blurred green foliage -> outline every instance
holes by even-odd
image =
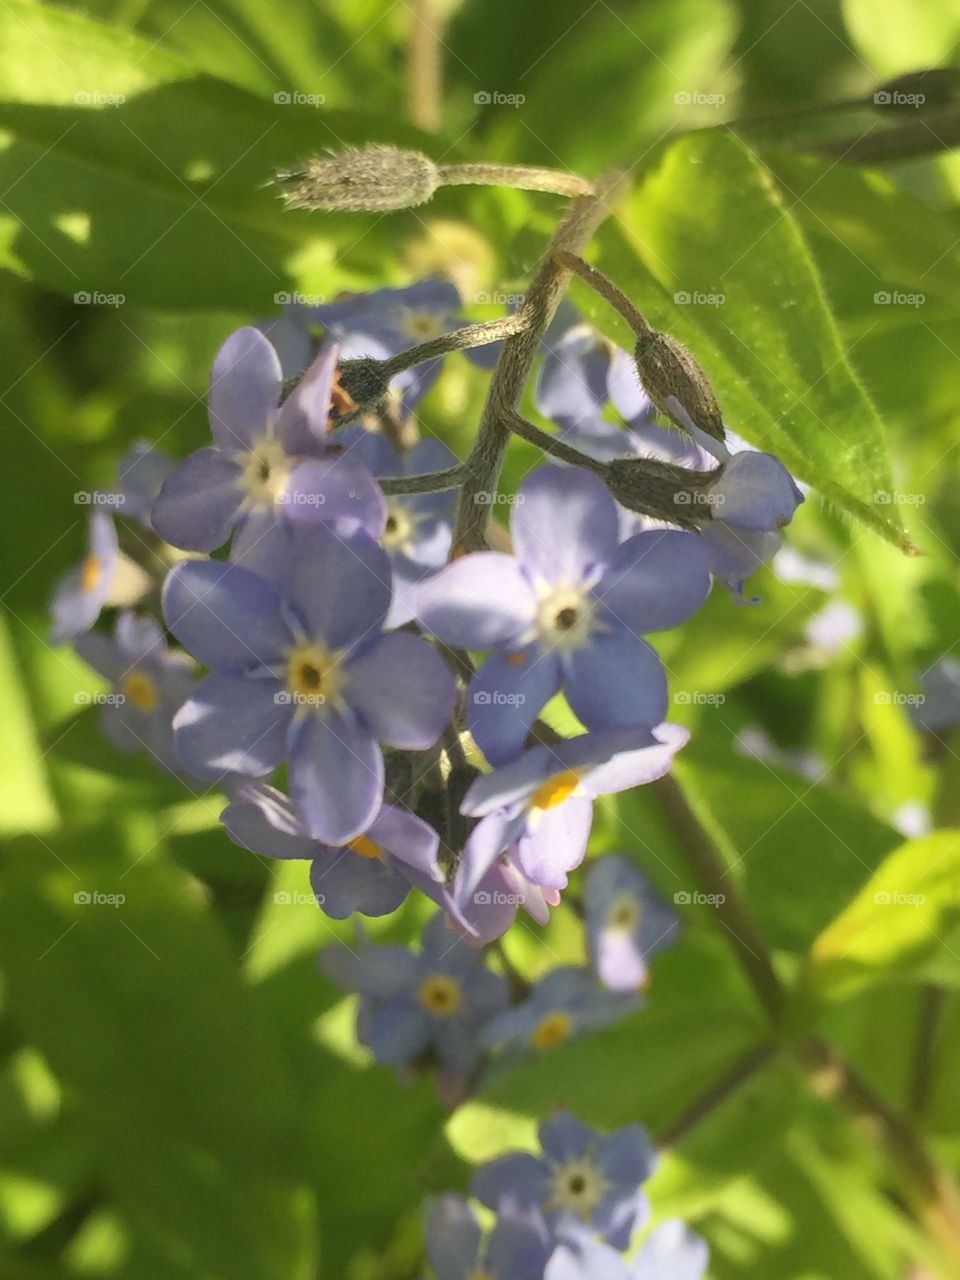
[[[418,145],[444,161],[484,158],[556,165],[593,176],[613,162],[631,169],[634,189],[590,253],[651,317],[698,353],[737,432],[779,453],[813,491],[790,531],[794,545],[834,566],[838,593],[861,613],[863,634],[826,654],[807,631],[828,593],[760,573],[761,606],[743,611],[718,591],[700,616],[660,646],[676,690],[712,695],[673,707],[695,733],[676,773],[791,992],[790,1035],[818,1028],[954,1173],[960,1173],[958,763],[949,734],[921,740],[896,697],[957,642],[960,161],[948,153],[868,170],[818,152],[819,143],[888,127],[870,105],[815,114],[793,109],[868,96],[883,77],[958,59],[960,17],[950,0],[609,0],[439,0],[430,7],[445,66],[441,129],[434,138],[405,122],[412,6],[377,0],[96,1],[65,6],[8,0],[0,8],[0,381],[9,459],[0,510],[4,536],[0,827],[9,838],[0,874],[0,1275],[11,1280],[308,1280],[402,1280],[419,1275],[418,1206],[427,1192],[465,1185],[469,1164],[532,1138],[534,1120],[561,1101],[602,1126],[638,1120],[662,1134],[750,1050],[773,1037],[712,906],[691,903],[683,941],[658,958],[646,1007],[624,1023],[493,1075],[476,1097],[449,1116],[424,1080],[402,1086],[353,1044],[350,1006],[315,970],[317,946],[350,931],[278,892],[302,892],[302,867],[263,868],[217,830],[217,794],[190,794],[111,752],[74,700],[90,679],[73,655],[47,645],[45,611],[52,580],[78,557],[85,512],[73,493],[111,484],[118,457],[138,437],[180,454],[205,439],[205,375],[216,346],[235,325],[277,311],[280,294],[323,296],[447,270],[460,284],[470,316],[494,315],[480,293],[523,289],[558,212],[553,197],[454,189],[410,214],[332,217],[285,211],[266,183],[274,169],[317,151],[369,140]],[[651,1187],[657,1213],[684,1213],[711,1242],[715,1280],[897,1280],[912,1262],[952,1274],[905,1208],[892,1160],[775,1045],[766,1066],[675,1142]],[[654,796],[642,792],[599,811],[593,847],[629,851],[668,897],[696,888],[683,845]],[[422,408],[423,423],[464,455],[479,417],[485,377],[456,356]],[[506,946],[525,973],[581,956],[567,908],[544,931],[516,926]],[[927,805],[937,831],[905,843],[895,816],[909,802]],[[425,913],[411,905],[370,932],[412,940]],[[738,734],[759,726],[780,755],[763,763],[738,748]],[[613,338],[626,339],[609,310],[578,288],[576,299]],[[509,454],[505,483],[515,485],[536,455],[521,445]],[[679,293],[723,295],[716,305],[677,303]],[[482,93],[521,96],[519,105],[483,105]],[[84,904],[92,892],[123,896],[118,906]],[[892,544],[907,536],[924,554],[909,560]],[[931,991],[940,1014],[929,1036]]]

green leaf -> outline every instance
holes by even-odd
[[[692,350],[713,384],[729,426],[756,446],[777,453],[794,474],[908,552],[914,548],[889,502],[893,486],[882,424],[845,353],[812,258],[771,173],[735,138],[704,131],[675,142],[620,210],[620,218],[601,229],[599,266],[638,303],[656,327],[674,334]]]
[[[862,807],[826,784],[813,784],[803,775],[750,758],[737,750],[725,727],[714,723],[716,717],[703,716],[690,743],[678,757],[673,769],[691,805],[728,860],[732,882],[738,885],[763,934],[774,948],[804,952],[817,935],[861,887],[885,855],[898,844],[898,835]]]
[[[8,981],[9,1004],[19,1025],[40,1047],[57,1076],[70,1091],[101,1176],[118,1206],[177,1262],[185,1278],[228,1274],[243,1280],[272,1280],[279,1275],[305,1280],[316,1273],[313,1213],[304,1182],[305,1152],[296,1096],[270,1027],[238,980],[235,965],[209,913],[192,901],[184,878],[161,859],[145,859],[142,837],[127,854],[115,827],[59,840],[47,850],[25,839],[12,847],[5,864],[5,893],[0,906],[0,954]]]
[[[960,831],[948,830],[906,842],[889,855],[846,908],[825,928],[812,946],[806,969],[806,982],[812,993],[830,999],[843,999],[867,984],[892,980],[909,982],[924,979],[933,964],[943,963],[945,948],[952,952],[948,937],[960,922]],[[960,974],[960,955],[952,953],[952,965]]]

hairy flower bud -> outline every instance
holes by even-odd
[[[437,168],[430,159],[418,152],[381,145],[374,145],[363,148],[350,149],[337,155],[311,157],[300,167],[278,172],[274,182],[284,188],[283,195],[288,206],[333,211],[364,211],[379,212],[410,208],[429,201],[440,183]]]
[[[371,357],[343,360],[338,367],[338,377],[340,393],[345,397],[347,407],[352,401],[354,406],[372,407],[385,398],[389,388],[389,377],[384,373],[384,363]]]
[[[683,430],[689,430],[689,424],[677,410],[678,404],[695,426],[722,443],[725,433],[719,407],[706,375],[687,348],[668,334],[654,331],[640,338],[635,349],[635,359],[641,383],[658,409]]]
[[[627,509],[689,529],[699,529],[715,515],[708,488],[719,476],[719,471],[695,471],[651,458],[617,458],[607,464],[604,480],[612,496]]]

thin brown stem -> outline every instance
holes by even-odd
[[[672,775],[668,774],[651,785],[651,791],[659,802],[664,814],[679,837],[681,846],[701,890],[713,898],[717,913],[744,972],[771,1021],[778,1024],[784,1005],[784,991],[772,965],[766,945],[728,875],[727,864],[712,838],[690,806],[682,789]]]
[[[776,1047],[769,1045],[757,1045],[736,1061],[727,1072],[712,1085],[669,1125],[661,1131],[657,1139],[657,1146],[662,1150],[673,1146],[745,1083],[766,1066],[776,1052]]]
[[[410,119],[418,127],[428,132],[437,132],[441,122],[442,78],[441,43],[439,26],[441,18],[434,8],[433,0],[414,0],[408,8],[411,26],[408,48],[408,86]]]

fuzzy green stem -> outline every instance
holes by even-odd
[[[485,547],[488,509],[477,495],[492,493],[496,488],[510,433],[510,420],[514,417],[542,338],[566,290],[571,272],[554,258],[558,249],[581,250],[610,212],[625,179],[619,170],[601,178],[594,195],[577,200],[559,225],[519,313],[526,325],[521,331],[506,339],[490,384],[473,447],[465,464],[467,477],[460,494],[454,538],[455,550],[467,551]]]
[[[502,165],[490,163],[466,163],[438,166],[439,185],[488,185],[505,186],[527,191],[542,191],[569,197],[582,197],[594,194],[594,185],[578,175],[543,167],[520,165]]]

